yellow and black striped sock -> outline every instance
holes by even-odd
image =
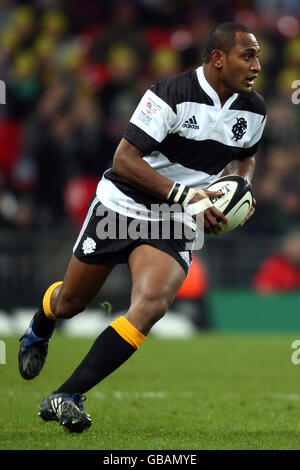
[[[47,317],[48,318],[52,320],[57,320],[57,319],[51,308],[51,298],[53,293],[55,289],[63,283],[63,281],[59,281],[50,285],[46,291],[43,298],[43,302],[42,304],[44,313]]]
[[[136,349],[138,349],[146,338],[139,330],[123,316],[121,316],[116,319],[112,321],[110,326],[126,341],[132,346]]]
[[[62,280],[49,286],[44,295],[42,304],[40,308],[33,317],[32,328],[34,332],[38,337],[42,338],[47,337],[52,334],[55,328],[57,319],[51,309],[51,298],[54,291],[58,286],[62,284]]]
[[[146,337],[131,324],[125,317],[121,316],[112,322],[98,337],[95,341],[91,349],[81,363],[70,377],[62,386],[57,389],[57,393],[85,393],[123,364],[140,346]]]

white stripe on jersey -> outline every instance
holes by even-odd
[[[178,113],[182,117],[176,126],[172,129],[172,133],[178,133],[180,136],[197,141],[204,141],[209,139],[228,146],[232,146],[242,148],[248,148],[254,145],[261,137],[264,126],[261,126],[262,116],[247,110],[229,110],[228,108],[234,100],[232,96],[218,112],[213,106],[208,106],[201,103],[180,103],[177,107]],[[234,141],[233,138],[232,128],[239,118],[243,118],[247,124],[247,131],[241,140]],[[189,116],[195,116],[197,123],[197,129],[194,125],[188,128],[183,126],[184,119]]]

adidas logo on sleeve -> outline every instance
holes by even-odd
[[[192,115],[194,116],[185,121],[183,125],[182,126],[182,127],[194,129],[199,129],[199,125],[198,127],[197,122],[195,116],[196,115]]]

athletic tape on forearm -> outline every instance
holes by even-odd
[[[205,198],[192,204],[188,204],[185,208],[185,212],[192,216],[204,211],[212,206],[213,204],[209,198],[207,197]]]

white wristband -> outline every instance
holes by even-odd
[[[167,196],[167,200],[170,200],[175,203],[179,203],[184,209],[193,196],[195,192],[195,190],[188,187],[182,184],[175,182]]]

